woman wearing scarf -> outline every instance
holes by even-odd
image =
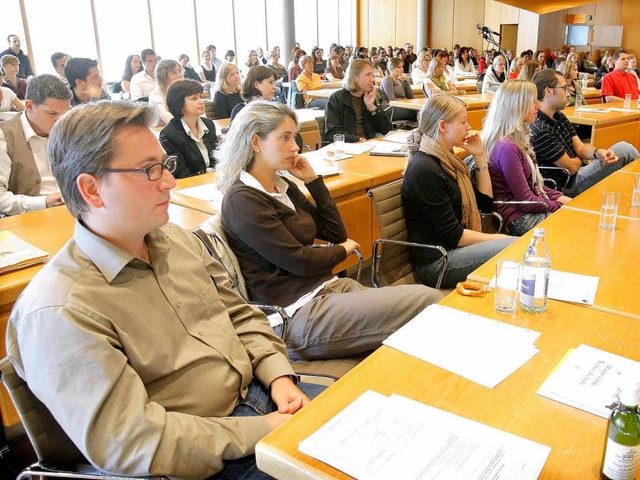
[[[528,125],[535,120],[540,103],[536,98],[537,90],[533,83],[519,79],[508,82],[496,92],[484,122],[482,137],[489,159],[489,171],[495,200],[543,201],[552,213],[557,210],[571,199],[560,192],[544,186],[530,141]],[[503,218],[506,229],[511,235],[521,236],[545,218],[546,209],[541,205],[500,205],[497,210]]]
[[[423,92],[427,98],[435,94],[444,93],[459,94],[459,93],[449,78],[444,73],[444,65],[436,59],[432,59],[428,68],[426,77],[423,83]]]
[[[435,95],[428,99],[419,114],[419,125],[417,131],[409,139],[409,149],[414,152],[409,160],[403,181],[402,196],[409,241],[419,243],[443,246],[448,252],[448,262],[443,281],[442,288],[453,288],[458,282],[466,280],[466,276],[516,239],[500,234],[487,234],[482,232],[479,210],[488,211],[493,208],[492,190],[484,146],[479,136],[470,132],[465,102],[452,95]],[[421,282],[431,286],[435,284],[441,264],[439,254],[426,253],[423,249],[411,250],[411,259],[417,275]],[[462,147],[475,157],[477,177],[477,189],[473,186],[467,166],[452,152],[454,146]]]

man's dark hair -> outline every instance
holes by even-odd
[[[7,37],[7,43],[9,43],[10,42],[10,38],[14,36],[18,36],[15,34],[9,34]]]
[[[242,85],[242,90],[241,95],[244,100],[248,101],[257,96],[261,96],[261,92],[255,88],[255,82],[260,82],[271,77],[276,81],[278,77],[275,71],[268,67],[261,65],[256,65],[249,69]]]
[[[537,90],[537,96],[538,100],[542,102],[545,96],[545,89],[553,87],[557,85],[558,79],[563,77],[561,73],[554,69],[548,68],[538,72],[533,76],[532,81],[536,86]]]
[[[56,67],[56,63],[60,58],[70,56],[62,52],[57,52],[51,55],[51,62],[54,68]]]
[[[40,105],[50,98],[52,99],[67,100],[71,99],[72,94],[68,87],[58,78],[56,76],[48,74],[43,74],[35,77],[28,83],[25,96],[25,100],[30,100],[36,105]]]
[[[628,51],[626,49],[622,48],[621,48],[619,49],[618,49],[614,52],[613,57],[614,60],[618,60],[620,55],[624,53],[628,55]]]
[[[203,88],[200,82],[197,82],[193,80],[177,80],[170,85],[167,91],[166,98],[166,104],[169,111],[175,119],[181,119],[183,116],[183,110],[186,97],[203,92]]]
[[[91,68],[98,66],[98,61],[87,58],[78,57],[70,59],[66,64],[64,70],[65,76],[72,90],[76,86],[76,80],[85,81]]]
[[[149,49],[143,49],[140,55],[141,59],[144,64],[147,55],[156,55],[155,51],[153,49]]]
[[[205,50],[210,52],[215,49],[217,52],[217,49],[215,45],[211,44],[209,46],[208,44]]]

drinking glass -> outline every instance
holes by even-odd
[[[496,311],[500,313],[514,313],[516,309],[518,288],[520,269],[520,263],[515,259],[498,259],[496,265],[496,282],[494,306]]]
[[[620,194],[616,192],[603,192],[602,197],[601,210],[599,224],[601,229],[611,230],[615,229],[619,204]]]

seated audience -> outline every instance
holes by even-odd
[[[110,95],[102,88],[103,80],[98,69],[98,61],[87,58],[76,57],[69,60],[65,66],[65,76],[69,82],[73,96],[71,100],[71,105],[74,106],[96,100],[110,100]]]
[[[636,55],[632,53],[629,57],[629,60],[628,73],[635,76],[638,84],[640,87],[640,69],[638,69],[638,60]]]
[[[174,60],[169,59],[165,59],[158,62],[155,73],[156,87],[149,96],[149,104],[157,116],[157,120],[151,123],[153,127],[166,125],[173,117],[172,113],[168,110],[166,103],[166,96],[167,90],[172,83],[176,81],[184,78],[182,68],[179,63]]]
[[[149,94],[156,88],[155,77],[155,70],[159,59],[153,49],[144,49],[140,55],[144,69],[132,76],[130,83],[130,91],[132,100],[148,101]]]
[[[378,51],[378,65],[383,72],[384,74],[383,76],[388,74],[387,67],[387,65],[389,57],[388,57],[385,49],[381,47]]]
[[[218,75],[215,94],[213,99],[214,105],[213,119],[218,119],[229,118],[233,109],[238,103],[242,103],[242,98],[240,95],[240,89],[241,81],[238,69],[234,64],[228,63],[223,65]]]
[[[288,79],[290,83],[296,80],[302,72],[302,69],[299,63],[302,57],[306,56],[305,50],[300,49],[296,49],[294,54],[293,59],[289,66],[288,75]]]
[[[256,52],[259,60],[260,64],[265,65],[267,64],[267,60],[264,55],[264,50],[259,46],[258,45],[255,49]]]
[[[329,58],[329,64],[325,70],[325,78],[330,81],[342,80],[344,77],[344,72],[342,68],[341,58],[337,53],[332,53]]]
[[[417,56],[417,60],[413,65],[411,72],[411,76],[412,84],[417,85],[423,84],[427,80],[429,76],[428,72],[430,63],[432,59],[431,55],[425,51],[421,51]]]
[[[547,67],[546,66],[546,56],[544,50],[539,50],[535,52],[535,53],[532,60],[529,61],[536,61],[540,64],[542,69]],[[525,64],[527,63],[526,61]]]
[[[276,83],[277,75],[273,69],[260,65],[250,68],[242,84],[241,96],[245,101],[238,104],[233,108],[230,119],[232,123],[236,115],[250,102],[256,100],[264,100],[271,101],[275,96],[277,89]]]
[[[492,64],[487,69],[483,80],[482,93],[493,93],[505,82],[506,78],[505,72],[506,64],[506,59],[501,55],[497,55],[494,59]]]
[[[590,52],[585,52],[583,60],[579,64],[579,71],[594,74],[599,70],[596,64],[593,60],[593,53],[589,51]]]
[[[380,84],[380,90],[382,94],[382,101],[383,109],[387,107],[390,101],[415,98],[409,82],[410,75],[404,73],[404,62],[402,57],[395,57],[389,60],[387,68],[391,74],[383,78]],[[406,120],[415,121],[417,116],[416,111],[403,108],[393,107],[391,110],[393,120]]]
[[[538,72],[532,80],[536,84],[538,99],[542,104],[534,122],[531,126],[532,142],[536,156],[540,165],[556,166],[567,168],[572,176],[569,185],[563,192],[570,197],[575,197],[607,176],[640,156],[636,148],[625,142],[616,143],[609,149],[584,144],[577,135],[574,128],[562,111],[568,104],[568,95],[566,81],[561,73],[551,68]],[[549,176],[559,183],[563,181],[564,175],[552,172]]]
[[[615,69],[615,62],[612,56],[608,56],[603,62],[599,68],[596,74],[596,79],[594,83],[594,87],[601,90],[603,77]]]
[[[372,68],[368,61],[356,60],[348,67],[343,84],[343,88],[333,93],[330,97],[327,105],[325,117],[325,132],[324,137],[326,141],[333,142],[334,134],[344,134],[347,142],[356,142],[367,139],[375,138],[377,134],[386,135],[391,129],[391,123],[376,101],[376,91]]]
[[[528,125],[534,122],[540,105],[537,96],[536,86],[528,81],[517,79],[507,83],[496,92],[483,123],[482,137],[489,160],[489,169],[494,199],[504,201],[538,201],[546,204],[550,212],[554,212],[571,199],[565,196],[559,191],[548,188],[544,184],[530,140]],[[534,227],[545,218],[546,208],[541,205],[498,205],[497,210],[503,218],[506,231],[512,235],[521,236]]]
[[[323,50],[317,46],[312,49],[312,53],[311,55],[313,59],[313,72],[317,74],[322,78],[323,78],[327,66],[325,61],[323,58]]]
[[[263,313],[245,303],[231,288],[224,268],[212,258],[193,234],[167,222],[170,190],[177,184],[170,173],[175,165],[172,157],[167,158],[149,127],[150,112],[147,106],[119,102],[85,105],[69,113],[56,125],[51,136],[51,161],[70,213],[77,219],[73,238],[53,257],[27,286],[13,310],[7,337],[8,352],[17,372],[52,414],[84,457],[98,469],[119,476],[160,476],[197,479],[219,474],[219,478],[265,478],[256,466],[253,454],[256,443],[267,433],[290,418],[323,388],[294,382],[285,347],[271,329]]]
[[[225,54],[225,62],[228,63],[234,63],[235,61],[235,52],[232,50],[227,50],[227,52]]]
[[[523,80],[532,81],[533,75],[542,69],[542,64],[535,60],[530,60],[525,62],[520,71],[518,78]]]
[[[68,86],[68,82],[64,74],[64,67],[66,63],[71,57],[63,52],[57,52],[51,55],[51,62],[53,67],[55,71],[55,75],[64,83]]]
[[[375,78],[383,78],[385,75],[378,62],[378,54],[374,52],[374,53],[369,54],[371,55],[367,58],[372,66],[374,77]]]
[[[21,101],[25,99],[27,84],[26,80],[18,77],[18,73],[20,66],[20,62],[17,57],[10,54],[4,54],[0,59],[0,67],[4,72],[2,86],[11,89]]]
[[[349,60],[345,54],[345,49],[342,45],[337,45],[334,49],[333,53],[335,53],[340,59],[340,65],[343,71],[347,71],[346,70],[349,64]]]
[[[215,82],[216,78],[216,66],[213,64],[211,54],[208,50],[202,51],[201,62],[197,72],[199,77],[199,81],[203,83],[207,82],[211,83]]]
[[[296,78],[296,84],[298,91],[304,94],[305,105],[309,108],[317,107],[322,109],[326,106],[327,100],[319,98],[313,99],[307,96],[306,92],[314,90],[321,90],[324,86],[319,75],[313,72],[314,64],[313,59],[310,55],[306,55],[300,58],[300,66],[302,70],[301,74]]]
[[[212,65],[216,68],[216,72],[219,71],[222,66],[223,62],[219,59],[216,57],[217,51],[217,49],[215,45],[208,45],[206,48],[207,51],[209,51]]]
[[[444,75],[444,65],[436,59],[432,59],[427,72],[427,76],[423,83],[423,92],[427,98],[435,94],[442,93],[458,94],[460,93],[455,87],[452,81]]]
[[[571,106],[575,105],[577,96],[582,96],[583,94],[580,83],[577,79],[578,79],[578,72],[576,64],[574,62],[566,61],[560,71],[564,77],[567,87],[568,97],[568,101]]]
[[[469,48],[465,47],[461,47],[456,58],[454,62],[454,74],[470,74],[475,75],[476,71],[474,63],[471,60],[469,54]]]
[[[3,72],[0,68],[0,112],[19,111],[23,111],[25,108],[22,102],[17,96],[14,91],[6,87],[1,86],[4,81]]]
[[[627,72],[629,64],[629,55],[626,49],[617,49],[612,58],[615,63],[615,67],[613,71],[605,75],[602,81],[601,96],[606,103],[617,102],[624,102],[626,94],[630,94],[632,100],[638,100],[639,92],[637,79],[638,78]]]
[[[261,64],[258,58],[257,52],[254,50],[249,50],[248,53],[247,59],[241,67],[241,73],[243,77],[244,77],[249,69],[254,66]]]
[[[442,284],[443,288],[453,288],[469,274],[515,240],[515,238],[500,234],[487,234],[482,232],[479,208],[485,211],[493,210],[493,195],[484,146],[478,134],[470,133],[465,102],[452,95],[434,95],[428,99],[419,114],[419,125],[417,131],[410,139],[410,149],[415,152],[410,158],[405,172],[402,190],[402,197],[409,242],[443,246],[448,252],[448,261]],[[436,284],[443,260],[437,253],[423,249],[413,249],[410,253],[415,272],[422,283],[432,286]],[[474,156],[477,179],[477,186],[473,186],[467,165],[452,152],[455,146],[461,147]]]
[[[524,57],[519,57],[511,61],[508,76],[508,80],[513,80],[518,78],[521,70],[525,62]]]
[[[121,81],[121,88],[123,92],[129,93],[131,92],[130,85],[131,80],[133,76],[143,70],[142,62],[139,55],[133,54],[135,55],[129,55],[126,60],[124,72]]]
[[[11,119],[0,123],[0,213],[11,215],[62,205],[63,201],[49,162],[48,137],[53,125],[70,107],[71,93],[66,85],[53,75],[40,75],[31,80],[27,89],[25,110]]]
[[[170,84],[166,97],[166,105],[172,117],[160,134],[159,139],[166,153],[177,157],[174,178],[184,178],[205,173],[207,169],[215,167],[215,161],[213,153],[217,145],[217,134],[215,125],[213,121],[204,117],[204,103],[201,97],[203,90],[201,83],[191,80],[177,80]]]
[[[277,80],[281,83],[284,78],[288,76],[286,67],[279,63],[280,55],[280,50],[273,49],[269,54],[267,66],[275,72],[277,76]]]
[[[19,37],[14,34],[9,34],[7,37],[8,48],[0,53],[0,58],[5,55],[11,55],[16,57],[19,62],[19,69],[17,73],[18,78],[28,81],[34,76],[29,57],[21,50],[21,42]]]
[[[426,307],[442,298],[441,292],[418,285],[380,288],[368,288],[349,278],[336,278],[331,271],[360,245],[348,237],[339,212],[322,178],[317,176],[306,159],[298,154],[298,147],[294,139],[298,127],[295,112],[286,106],[275,102],[254,101],[240,112],[218,151],[217,186],[223,192],[222,221],[230,245],[237,257],[252,301],[280,305],[293,317],[282,334],[292,359],[325,359],[360,354],[377,348],[385,338]],[[309,201],[295,183],[279,173],[285,170],[304,183],[314,202]],[[317,238],[334,244],[324,248],[312,248]],[[276,326],[276,333],[282,332],[281,326]]]
[[[179,63],[182,68],[184,78],[196,81],[201,82],[201,78],[194,68],[190,64],[190,59],[188,55],[183,53],[179,55],[178,60]]]

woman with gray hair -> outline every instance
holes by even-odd
[[[152,107],[157,117],[152,127],[160,125],[167,125],[173,116],[166,106],[166,96],[167,90],[172,83],[177,80],[182,80],[184,77],[182,67],[177,61],[170,59],[164,59],[157,63],[155,74],[156,88],[149,94],[149,103]]]
[[[274,327],[286,342],[291,359],[327,359],[364,353],[377,348],[385,338],[430,304],[442,298],[441,292],[418,285],[370,289],[349,278],[337,278],[331,272],[359,246],[355,240],[349,239],[337,207],[322,179],[314,171],[306,159],[298,154],[298,147],[294,139],[298,127],[295,112],[282,104],[258,100],[250,103],[237,115],[217,154],[218,187],[224,194],[222,205],[222,223],[231,247],[238,258],[251,301],[276,304],[286,309],[291,319],[283,333],[281,326]],[[314,201],[308,200],[293,180],[279,174],[284,170],[303,183]],[[334,244],[323,248],[312,248],[317,238]]]
[[[470,131],[465,103],[453,95],[434,95],[428,99],[419,113],[419,126],[409,143],[410,150],[414,152],[410,158],[405,172],[402,189],[402,197],[409,242],[442,246],[448,251],[448,261],[442,283],[443,288],[454,288],[458,282],[464,281],[469,274],[516,239],[500,234],[488,234],[482,232],[479,209],[489,211],[493,209],[493,194],[484,145],[478,134]],[[435,285],[443,261],[440,255],[425,249],[414,249],[409,253],[417,275],[421,282],[427,285]],[[461,147],[474,156],[477,175],[477,187],[472,183],[467,165],[453,153],[453,147]]]
[[[383,135],[391,131],[391,123],[377,102],[376,95],[375,81],[371,64],[365,60],[357,59],[352,62],[347,69],[345,77],[342,82],[343,88],[333,93],[330,97],[327,105],[325,119],[325,137],[326,141],[333,141],[334,134],[344,134],[347,142],[355,142],[372,138],[379,134]]]

